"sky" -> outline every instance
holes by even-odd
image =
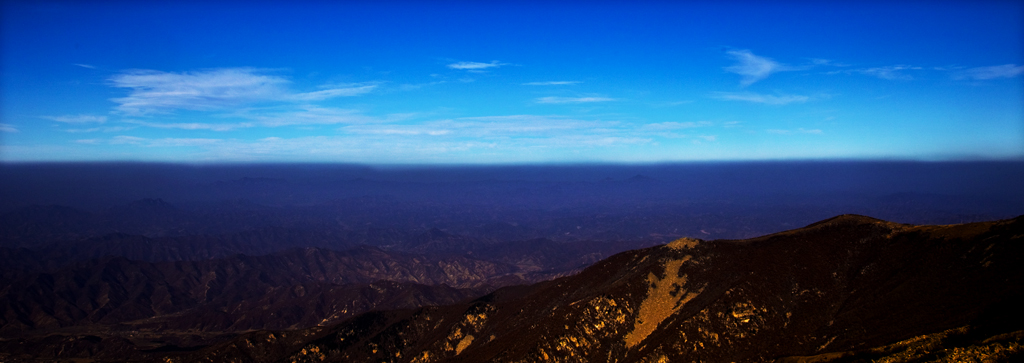
[[[402,164],[631,163],[748,160],[890,159],[907,160],[1024,160],[1024,1],[878,2],[581,2],[296,2],[69,2],[3,1],[0,11],[0,161],[315,162]]]

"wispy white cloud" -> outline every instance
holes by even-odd
[[[19,130],[12,125],[8,124],[0,123],[0,132],[12,133],[19,132]]]
[[[684,133],[685,130],[700,129],[706,129],[715,126],[715,123],[708,121],[689,121],[685,122],[665,122],[645,124],[639,125],[632,129],[627,129],[626,131],[633,134],[650,136],[668,139],[690,139],[699,144],[699,140],[710,141],[715,141],[718,136],[710,135],[701,135],[690,133]]]
[[[81,114],[79,115],[48,116],[42,116],[42,118],[64,123],[78,124],[85,123],[102,123],[106,122],[107,118],[106,116],[101,116],[87,115]]]
[[[532,133],[543,134],[547,133],[570,132],[584,131],[589,132],[601,132],[617,125],[617,122],[601,121],[592,121],[561,117],[530,115],[511,115],[507,116],[470,117],[445,122],[456,128],[464,129],[483,134]]]
[[[211,146],[223,142],[223,139],[195,138],[147,138],[123,135],[119,135],[110,139],[107,143],[116,145],[125,144],[138,145],[148,147],[177,147],[200,146]],[[101,143],[101,140],[93,139],[75,140],[79,143],[94,144]]]
[[[363,125],[361,126],[349,126],[342,129],[346,132],[357,134],[396,135],[425,135],[438,136],[451,134],[453,130],[434,127],[430,125]]]
[[[148,140],[140,137],[120,135],[112,138],[110,141],[111,144],[140,144],[143,142]]]
[[[380,137],[316,136],[291,138],[271,137],[249,142],[226,142],[211,148],[211,154],[219,156],[223,155],[233,158],[263,157],[267,155],[286,156],[300,155],[306,159],[329,158],[351,158],[357,160],[387,160],[394,157],[410,158],[418,161],[433,160],[455,152],[463,152],[476,149],[487,149],[495,145],[477,141],[458,141],[428,138],[423,140],[414,135],[397,135],[393,134]]]
[[[489,63],[475,62],[463,61],[465,62],[459,62],[448,64],[447,67],[452,69],[467,70],[474,70],[478,71],[483,70],[490,68],[496,68],[507,64],[505,64],[498,61],[493,61]]]
[[[252,102],[279,99],[286,95],[283,86],[289,82],[285,79],[277,76],[261,74],[259,70],[248,68],[231,68],[177,73],[148,70],[134,70],[125,72],[112,77],[110,81],[114,87],[131,89],[127,97],[112,99],[120,105],[116,108],[125,114],[136,115],[167,111],[177,109],[200,110],[220,109]]]
[[[357,96],[371,92],[379,86],[375,84],[369,84],[367,85],[351,85],[347,87],[332,88],[313,92],[293,94],[290,98],[299,101],[317,101],[331,98]]]
[[[604,97],[543,97],[536,99],[536,103],[551,104],[578,103],[583,103],[604,102],[615,101],[616,99]]]
[[[589,121],[560,117],[530,115],[511,115],[505,116],[470,117],[430,121],[416,124],[376,124],[343,126],[342,131],[357,134],[399,135],[416,135],[474,137],[502,137],[516,135],[550,136],[567,133],[600,133],[605,132],[619,125],[614,122]]]
[[[91,69],[95,69],[96,67],[92,65],[76,63],[72,65],[78,66],[84,68]]]
[[[713,125],[713,123],[706,121],[700,121],[698,122],[666,122],[646,124],[641,127],[642,129],[655,130],[669,130],[684,129],[702,127],[708,127]]]
[[[114,87],[130,89],[126,97],[111,99],[118,104],[116,110],[127,115],[144,115],[156,113],[166,113],[177,109],[194,110],[219,110],[259,102],[299,102],[316,101],[339,97],[356,96],[373,91],[377,84],[357,84],[331,88],[313,92],[295,93],[285,87],[291,82],[283,77],[267,74],[266,71],[253,68],[225,68],[190,72],[165,72],[150,70],[130,70],[111,77],[109,81]]]
[[[558,141],[566,141],[563,145],[568,146],[576,145],[599,146],[603,147],[617,145],[640,144],[648,143],[654,141],[650,138],[644,137],[601,136],[589,135],[569,137]]]
[[[795,70],[795,68],[784,65],[769,58],[756,55],[748,50],[731,50],[726,53],[736,61],[736,64],[724,68],[726,71],[737,74],[742,75],[741,85],[745,87],[764,79],[774,73],[784,71]]]
[[[882,79],[891,80],[911,80],[913,77],[904,73],[903,71],[910,70],[919,70],[923,69],[922,67],[902,65],[897,65],[891,66],[870,68],[855,70],[855,71],[863,74],[877,77]]]
[[[809,129],[799,128],[794,130],[784,129],[769,129],[764,131],[774,134],[780,134],[784,135],[795,134],[823,134],[823,131],[819,129]]]
[[[260,109],[256,110],[242,109],[218,116],[222,118],[241,118],[249,121],[232,122],[158,122],[130,119],[122,122],[140,126],[164,129],[230,131],[258,127],[312,126],[321,125],[352,124],[381,124],[403,120],[413,116],[412,114],[393,114],[382,118],[367,116],[355,110],[343,109],[307,105],[296,108],[290,108],[283,110],[270,110]]]
[[[768,77],[773,74],[780,72],[809,70],[818,67],[849,67],[850,65],[832,60],[819,58],[807,58],[803,64],[795,65],[783,64],[772,59],[754,54],[749,50],[732,50],[725,52],[737,62],[734,65],[724,68],[726,71],[737,74],[742,76],[740,85],[744,87],[751,85]],[[844,71],[835,71],[829,73],[838,73]]]
[[[247,128],[256,126],[256,124],[251,122],[233,123],[169,123],[151,122],[135,120],[126,120],[125,122],[137,125],[148,127],[167,129],[196,130],[227,131],[243,128]]]
[[[801,66],[795,67],[791,67],[795,70],[804,70],[812,68],[821,66],[828,67],[849,67],[853,65],[844,63],[829,59],[815,58],[808,58],[809,63]]]
[[[437,81],[424,83],[414,84],[402,84],[398,86],[400,90],[405,91],[409,91],[419,89],[425,87],[446,83],[446,81]]]
[[[833,61],[828,59],[815,58],[811,58],[810,61],[812,65],[819,66],[824,66],[835,65],[837,64]]]
[[[808,101],[811,97],[799,95],[769,95],[747,92],[741,92],[737,93],[731,92],[715,92],[712,97],[723,100],[743,101],[774,105],[783,105],[793,103],[802,103]]]
[[[150,147],[178,147],[201,146],[207,146],[222,143],[223,139],[197,138],[161,138],[157,139],[150,139],[146,141]]]
[[[582,82],[576,81],[549,81],[545,82],[532,82],[524,83],[521,85],[539,86],[562,85],[571,85],[580,83]]]
[[[894,65],[892,66],[888,66],[865,68],[863,68],[831,71],[824,74],[861,74],[875,77],[887,80],[912,80],[913,77],[904,71],[912,71],[923,70],[924,68],[919,66],[899,65]]]
[[[1006,64],[1002,65],[970,68],[958,73],[954,75],[954,79],[987,80],[1001,78],[1012,78],[1024,74],[1024,65],[1019,66],[1015,64]]]
[[[564,117],[536,115],[512,115],[506,116],[471,117],[431,121],[413,124],[393,124],[351,125],[338,129],[349,135],[365,135],[379,140],[392,139],[395,143],[412,138],[418,142],[432,143],[444,140],[460,140],[471,139],[486,143],[499,144],[507,146],[511,143],[518,145],[528,144],[532,147],[567,147],[574,143],[581,145],[608,145],[652,142],[655,138],[686,138],[713,141],[717,136],[683,134],[674,132],[679,130],[712,127],[713,123],[708,121],[686,122],[668,122],[649,124],[637,124],[612,121],[583,120]]]
[[[136,127],[120,126],[108,126],[106,127],[98,127],[79,129],[66,129],[63,131],[70,133],[81,133],[104,132],[117,132],[129,130],[133,129]]]
[[[389,120],[367,116],[355,110],[343,109],[306,105],[300,109],[274,113],[266,113],[255,115],[248,115],[258,126],[271,127],[276,127],[300,125],[323,125],[346,124],[358,124],[381,123],[387,122]]]

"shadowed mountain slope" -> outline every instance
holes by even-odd
[[[530,361],[583,362],[748,361],[822,361],[884,356],[897,357],[914,344],[888,345],[923,335],[912,343],[932,340],[933,358],[945,347],[986,342],[989,347],[1019,360],[1021,340],[1024,272],[1024,218],[995,222],[945,226],[908,226],[846,214],[799,229],[748,240],[714,241],[680,240],[667,245],[622,253],[597,263],[577,275],[526,287],[508,287],[463,305],[367,313],[329,329],[291,333],[294,340],[310,339],[304,346],[293,340],[275,354],[255,354],[279,343],[268,342],[269,332],[257,333],[179,357],[177,361],[268,361],[511,362]]]
[[[703,241],[685,238],[665,245],[620,253],[588,267],[575,275],[527,286],[507,286],[477,299],[449,305],[367,312],[337,324],[292,331],[253,331],[207,347],[155,342],[142,346],[130,334],[69,334],[1,341],[0,348],[13,360],[87,357],[101,361],[242,362],[683,362],[853,362],[883,359],[893,362],[955,361],[974,360],[1011,361],[1023,358],[1024,316],[1018,306],[1024,306],[1024,217],[1001,221],[942,226],[916,226],[892,223],[856,215],[843,215],[798,229],[752,239]],[[256,300],[271,307],[276,302]]]

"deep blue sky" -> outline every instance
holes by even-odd
[[[80,160],[202,161],[287,161],[401,163],[646,162],[704,160],[815,159],[1018,159],[1024,157],[1024,4],[1019,1],[989,2],[819,3],[803,1],[766,5],[751,2],[699,3],[514,3],[480,4],[453,1],[443,5],[409,2],[328,4],[321,2],[295,4],[99,2],[53,3],[3,2],[0,55],[0,161]]]

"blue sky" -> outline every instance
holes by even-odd
[[[3,1],[0,70],[0,161],[79,161],[453,163],[634,162],[791,159],[910,159],[914,160],[1021,159],[1024,153],[1024,2],[788,2],[763,5],[752,2],[543,3],[393,2],[220,3],[38,2]]]

